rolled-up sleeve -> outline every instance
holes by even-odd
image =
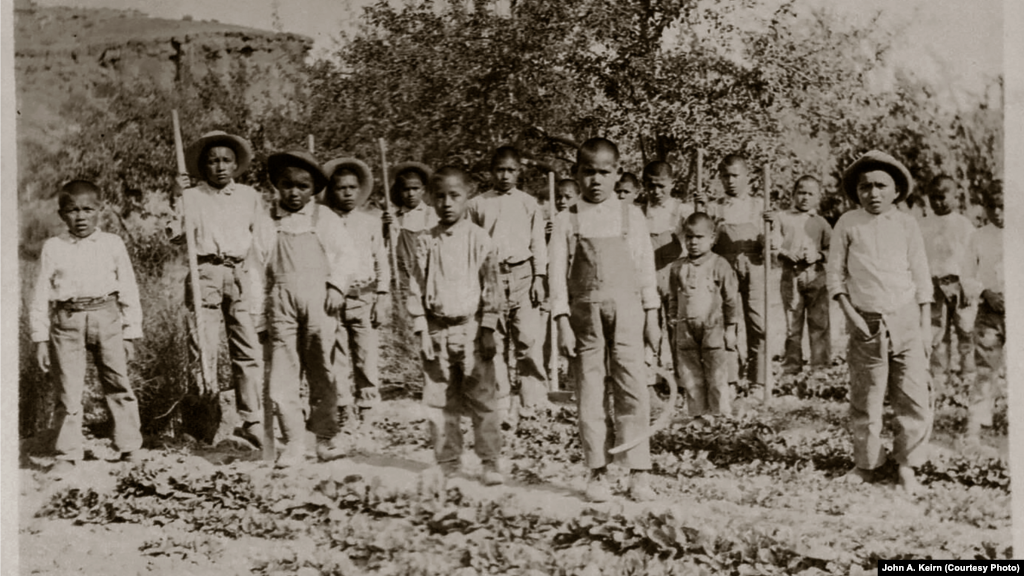
[[[842,294],[848,294],[846,283],[846,265],[849,246],[849,234],[847,230],[847,219],[844,214],[838,221],[834,230],[831,235],[826,266],[826,280],[827,288],[830,299],[834,299]]]

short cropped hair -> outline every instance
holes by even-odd
[[[64,210],[74,197],[85,195],[94,195],[98,202],[102,198],[102,193],[99,187],[93,182],[86,180],[73,180],[63,185],[58,194],[58,206],[60,211]]]
[[[493,169],[500,162],[508,159],[512,160],[519,166],[522,162],[521,155],[518,149],[513,146],[508,145],[497,148],[492,156],[490,168]]]
[[[661,178],[665,177],[672,178],[674,177],[674,172],[672,167],[668,162],[658,160],[648,163],[643,170],[643,178]]]
[[[626,172],[622,174],[619,180],[620,183],[628,184],[632,185],[636,189],[640,189],[640,183],[636,175],[631,172]]]
[[[815,176],[808,174],[806,174],[799,177],[794,183],[793,188],[794,193],[801,183],[806,182],[812,182],[818,187],[819,191],[823,189],[823,186],[821,180]]]
[[[703,212],[695,212],[688,217],[684,222],[683,228],[684,230],[692,228],[702,224],[708,225],[713,232],[715,228],[715,222],[710,216]]]
[[[581,145],[577,152],[577,166],[582,163],[583,158],[593,156],[602,151],[607,151],[612,153],[615,162],[620,161],[620,155],[619,150],[616,144],[605,138],[598,137],[589,139]]]
[[[435,191],[437,183],[448,178],[457,178],[462,184],[468,188],[472,188],[474,184],[472,179],[468,172],[459,166],[449,165],[443,167],[435,172],[430,179],[429,188],[431,192]]]
[[[576,194],[580,194],[580,189],[578,183],[573,179],[566,178],[558,181],[556,185],[556,189],[560,189],[564,187],[570,187],[574,189]]]
[[[719,170],[723,170],[731,166],[738,164],[742,165],[745,169],[749,169],[748,163],[746,157],[739,153],[731,153],[724,157],[719,164]]]
[[[956,180],[947,174],[941,173],[931,179],[926,189],[926,193],[929,198],[938,192],[940,185],[946,181],[949,181],[958,186]]]
[[[996,179],[983,191],[981,199],[984,207],[990,207],[996,204],[1002,205],[1004,198],[1003,185],[1002,180]]]

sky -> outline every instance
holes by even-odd
[[[910,23],[905,46],[897,52],[897,61],[935,81],[950,82],[959,91],[978,93],[987,79],[1003,71],[1003,0],[797,0],[802,5],[831,7],[855,20],[865,18],[880,10],[892,21]],[[188,15],[199,20],[215,20],[226,23],[271,30],[279,23],[281,31],[305,34],[314,40],[313,56],[324,54],[335,47],[341,30],[353,31],[362,7],[372,4],[375,0],[181,0],[174,2],[151,0],[36,0],[39,5],[64,5],[136,9],[155,17],[178,19]],[[279,19],[275,21],[275,5]]]

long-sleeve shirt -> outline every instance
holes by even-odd
[[[516,264],[530,260],[534,277],[547,274],[548,254],[545,239],[545,223],[543,214],[536,199],[521,190],[515,188],[505,193],[492,190],[471,199],[468,206],[468,215],[471,221],[484,229],[495,242],[499,263]]]
[[[781,239],[780,255],[785,257],[781,259],[785,265],[800,268],[806,267],[796,263],[802,259],[805,250],[817,252],[823,260],[827,261],[832,232],[832,228],[825,219],[816,213],[793,210],[789,210],[780,214],[778,220]]]
[[[343,294],[347,292],[352,283],[352,274],[359,256],[354,249],[355,243],[339,216],[328,207],[310,202],[298,212],[291,212],[276,206],[272,214],[278,233],[300,234],[312,231],[316,233],[325,254],[328,268],[325,272],[327,284]],[[269,261],[267,275],[272,280],[276,272],[288,274],[296,267],[290,263]],[[275,272],[274,267],[282,268]]]
[[[649,203],[642,206],[648,225],[648,230],[651,235],[656,235],[671,232],[681,241],[683,236],[682,231],[684,222],[695,210],[693,204],[685,203],[674,197],[667,197],[657,204]]]
[[[183,239],[182,218],[183,214],[196,229],[196,246],[197,256],[218,256],[244,259],[249,253],[251,248],[255,245],[261,261],[265,259],[274,236],[274,228],[260,193],[251,187],[233,182],[218,191],[202,180],[197,186],[183,191],[182,196],[177,204],[175,213],[167,223],[166,232],[173,242]]]
[[[378,293],[388,292],[390,288],[390,268],[384,244],[382,228],[379,213],[357,208],[347,212],[335,211],[341,224],[345,228],[353,243],[354,252],[356,256],[351,271],[351,287],[357,289],[373,285]]]
[[[44,243],[40,257],[38,274],[30,310],[30,329],[33,342],[44,342],[49,339],[50,321],[50,303],[80,298],[98,298],[117,292],[117,299],[121,313],[125,339],[142,338],[142,313],[134,270],[125,246],[120,237],[98,230],[86,238],[80,238],[67,232],[49,239]]]
[[[891,209],[880,215],[874,215],[859,207],[842,215],[838,221],[832,235],[826,278],[830,299],[847,293],[853,306],[862,311],[885,314],[892,313],[913,301],[919,304],[932,303],[933,288],[923,241],[916,218],[899,210]]]
[[[972,223],[962,214],[953,212],[943,216],[932,214],[918,220],[924,243],[930,271],[933,277],[940,278],[951,275],[960,276],[968,244],[975,229]]]
[[[465,218],[448,227],[437,225],[419,238],[424,256],[420,273],[413,275],[409,285],[407,308],[413,320],[414,333],[427,329],[426,316],[451,319],[474,317],[481,314],[481,327],[492,329],[496,327],[500,312],[501,301],[498,289],[498,266],[494,243],[488,233]]]
[[[668,317],[674,320],[695,319],[707,324],[720,315],[723,327],[738,323],[739,318],[737,310],[738,296],[738,280],[729,262],[711,251],[697,258],[683,258],[672,264],[670,275],[670,290],[668,298]]]
[[[653,251],[645,217],[639,208],[631,204],[628,211],[630,221],[626,239],[633,262],[617,263],[623,274],[634,274],[640,289],[643,310],[655,310],[661,306],[657,288]],[[549,280],[551,292],[552,312],[556,317],[569,314],[568,279],[570,251],[575,246],[569,210],[556,214],[551,238],[550,271]],[[610,198],[598,204],[581,200],[577,202],[579,233],[582,238],[622,237],[622,201],[616,198]]]
[[[987,224],[973,233],[969,241],[963,266],[961,280],[965,295],[968,299],[975,300],[985,289],[1002,294],[1005,289],[1004,281],[1002,229],[991,224]]]

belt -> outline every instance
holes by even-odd
[[[199,255],[197,259],[198,264],[211,264],[220,266],[224,266],[232,268],[239,266],[246,260],[240,257],[235,257],[223,255],[211,255]]]
[[[505,273],[510,273],[513,269],[523,265],[529,262],[531,260],[527,259],[515,263],[503,262],[499,263],[499,268],[500,272]]]
[[[89,298],[77,298],[56,302],[54,307],[58,310],[73,312],[87,311],[100,309],[105,305],[116,300],[119,293],[115,291],[104,296]]]
[[[427,317],[430,322],[440,325],[446,328],[466,324],[476,316],[468,316],[448,317],[436,315],[428,312]]]
[[[362,296],[373,294],[377,292],[377,287],[375,283],[369,283],[361,286],[350,287],[346,293],[346,297],[351,298],[358,298]]]

